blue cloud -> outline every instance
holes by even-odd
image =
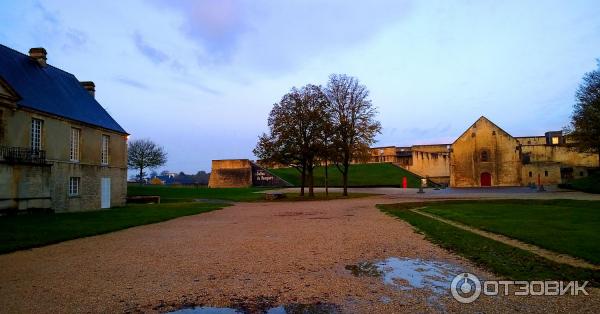
[[[244,60],[244,66],[272,73],[283,73],[297,68],[303,63],[324,53],[345,49],[361,44],[377,35],[389,25],[400,22],[411,9],[411,3],[407,1],[385,0],[374,4],[368,3],[349,3],[345,0],[320,1],[314,0],[298,2],[246,1],[223,0],[219,1],[205,0],[181,0],[183,1],[155,2],[159,6],[179,12],[184,19],[181,29],[186,36],[201,46],[205,52],[198,57],[199,63],[203,65],[228,63],[240,59]],[[377,18],[365,18],[369,16]]]
[[[150,88],[145,84],[141,82],[122,76],[119,76],[115,78],[116,81],[132,87],[133,87],[146,90]]]
[[[135,45],[141,53],[149,59],[155,64],[159,64],[169,59],[168,55],[158,49],[151,46],[146,42],[144,40],[142,36],[139,32],[134,32],[133,38]]]

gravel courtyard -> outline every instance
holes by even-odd
[[[466,305],[457,302],[447,294],[436,294],[430,289],[401,289],[383,282],[380,277],[354,276],[345,266],[367,261],[378,261],[392,257],[437,261],[450,264],[485,278],[495,277],[463,259],[428,242],[408,224],[381,213],[374,205],[378,203],[393,203],[410,199],[379,196],[359,199],[302,202],[242,203],[220,210],[98,236],[74,240],[35,249],[0,255],[0,313],[145,312],[165,312],[196,305],[220,307],[243,307],[257,310],[283,304],[325,302],[335,304],[344,312],[480,312],[497,312],[520,311],[545,313],[550,312],[593,312],[600,307],[599,289],[588,289],[590,296],[566,297],[482,297],[474,303]]]

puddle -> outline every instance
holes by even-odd
[[[445,294],[449,293],[451,281],[458,274],[463,271],[460,267],[450,264],[437,261],[433,261],[417,259],[403,259],[392,257],[375,264],[382,273],[384,283],[391,285],[403,290],[418,289],[428,289],[437,294]]]
[[[385,304],[387,304],[391,302],[393,300],[388,296],[382,296],[380,299],[381,302]]]
[[[391,285],[403,290],[408,290],[416,288],[421,289],[429,289],[436,293],[444,293],[449,291],[451,280],[458,274],[462,272],[461,268],[457,266],[442,262],[417,259],[404,259],[392,257],[376,263],[370,262],[363,262],[353,265],[346,265],[345,269],[350,271],[355,276],[382,277],[385,284]]]
[[[346,264],[345,269],[351,271],[351,273],[355,276],[361,276],[378,277],[382,275],[382,271],[378,265],[374,263],[370,262],[361,262],[355,265],[347,265]]]
[[[341,313],[341,309],[338,305],[330,303],[323,303],[319,302],[310,304],[293,303],[264,309],[259,309],[247,310],[231,308],[211,307],[197,307],[178,310],[169,313],[186,314],[253,314],[255,313],[266,314],[334,314]]]
[[[422,289],[428,290],[433,293],[426,298],[426,302],[438,311],[445,312],[445,307],[438,299],[443,295],[449,295],[451,282],[456,275],[463,272],[461,267],[443,262],[427,260],[390,257],[384,260],[375,263],[371,262],[362,262],[355,265],[347,265],[345,268],[350,271],[355,276],[360,276],[381,277],[384,284],[392,286],[397,289],[403,290]],[[380,298],[380,302],[387,304],[393,301],[389,296],[383,295]]]
[[[182,309],[171,312],[169,313],[186,314],[233,314],[244,313],[242,312],[232,308],[228,308],[208,307],[193,307],[195,308]]]

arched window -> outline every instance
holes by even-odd
[[[530,170],[528,174],[530,178],[531,176],[532,178],[532,173]]]
[[[482,152],[481,150],[480,158],[481,162],[485,162],[489,161],[489,155],[487,150],[483,150]]]

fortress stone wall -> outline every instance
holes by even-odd
[[[247,159],[231,159],[227,160],[212,160],[212,169],[209,181],[209,187],[214,188],[234,188],[249,187],[290,186],[291,184],[274,175],[267,170]]]
[[[571,180],[587,176],[590,171],[599,167],[598,154],[584,153],[579,152],[570,146],[570,139],[563,135],[561,131],[551,131],[542,136],[514,137],[486,118],[482,116],[451,144],[415,145],[408,147],[385,146],[371,148],[369,163],[391,162],[422,177],[427,177],[436,183],[447,184],[454,187],[505,186],[519,186],[533,184],[554,184],[565,183]]]
[[[252,186],[252,168],[249,160],[245,159],[238,159],[234,160],[213,160],[211,173],[209,181],[209,187],[248,187]]]

